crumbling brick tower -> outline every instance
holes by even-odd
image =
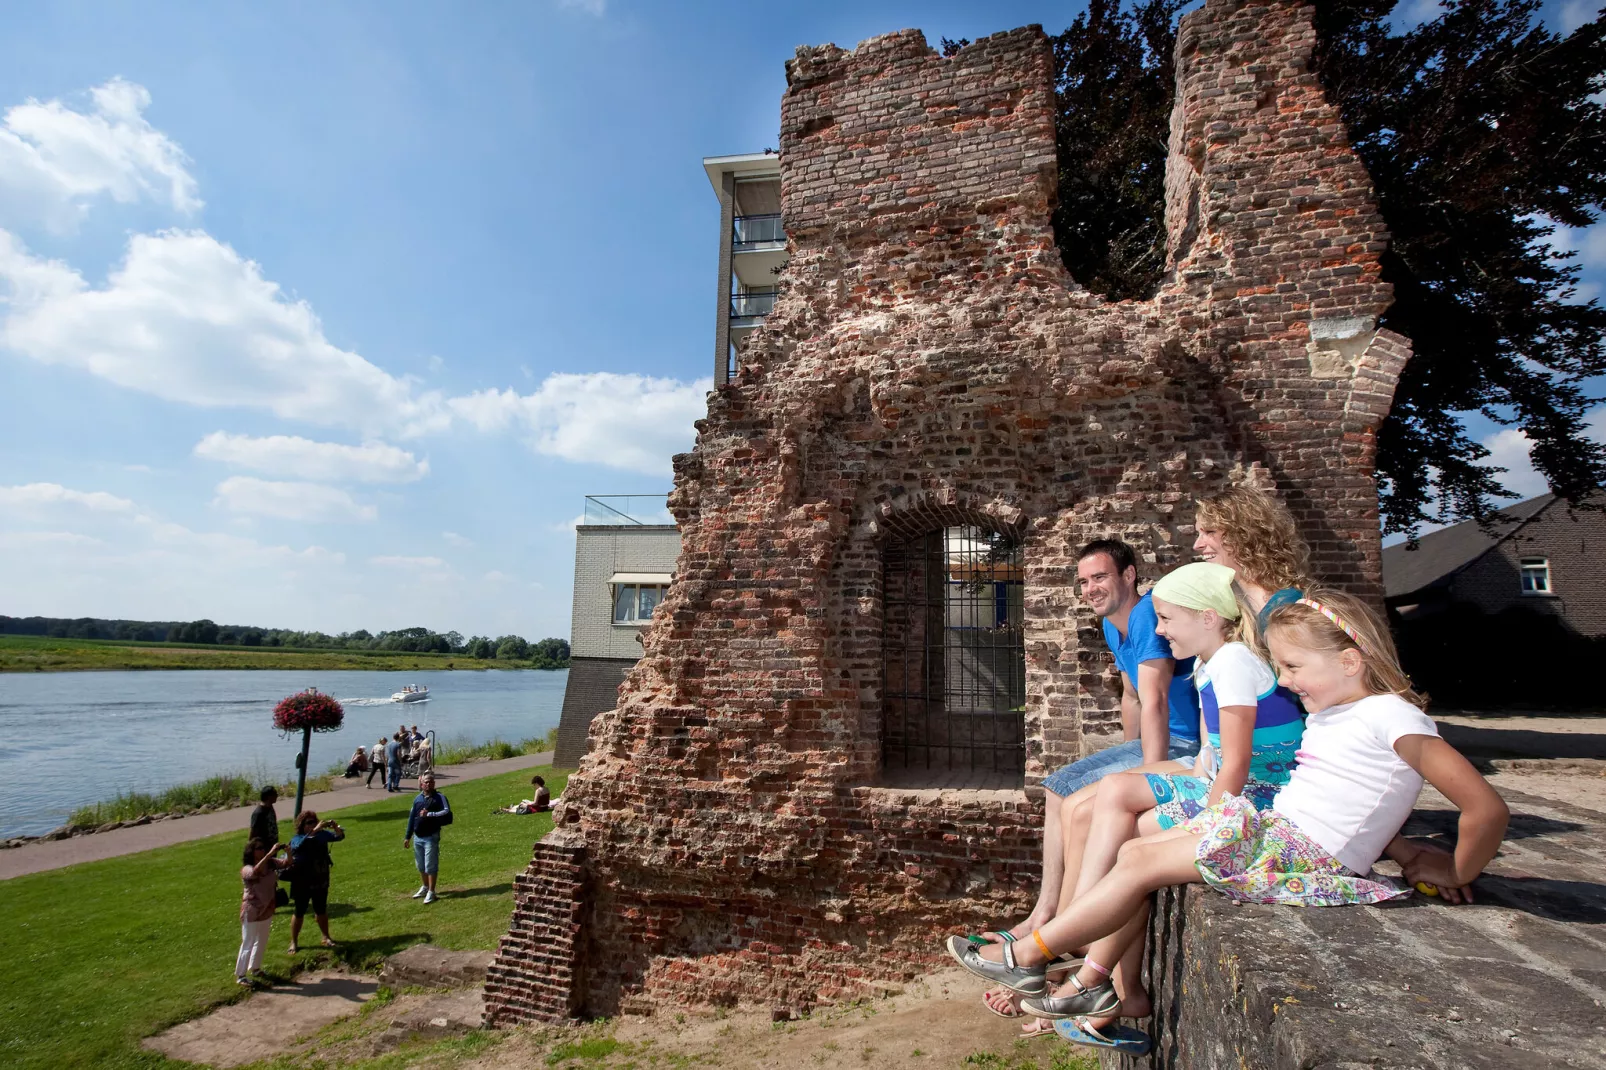
[[[1293,507],[1323,576],[1376,591],[1379,547],[1372,452],[1408,346],[1375,325],[1391,298],[1378,270],[1386,238],[1367,178],[1313,72],[1311,9],[1298,3],[1212,0],[1182,22],[1167,185],[1168,275],[1155,300],[1111,303],[1082,289],[1065,273],[1049,224],[1056,183],[1051,48],[1036,26],[995,35],[942,59],[912,30],[842,48],[802,48],[790,63],[781,121],[783,215],[792,250],[775,311],[742,352],[738,374],[714,391],[693,452],[677,458],[673,508],[684,540],[676,578],[615,711],[599,716],[550,834],[517,884],[515,913],[486,990],[491,1021],[505,1023],[682,1004],[807,1003],[861,993],[931,965],[938,934],[1019,915],[1034,895],[1041,808],[1019,790],[1115,729],[1115,696],[1104,646],[1074,591],[1076,547],[1097,535],[1120,535],[1140,549],[1148,579],[1189,555],[1193,499],[1239,481],[1275,487]],[[955,677],[992,671],[969,642],[1014,635],[1024,667],[1023,693],[982,714],[956,707]],[[943,591],[1002,588],[1016,583],[985,627],[959,627]],[[986,550],[954,566],[953,545]]]

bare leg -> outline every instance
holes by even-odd
[[[1040,930],[1041,939],[1055,952],[1089,944],[1089,955],[1100,963],[1118,963],[1141,928],[1134,923],[1149,893],[1161,887],[1202,881],[1194,864],[1200,837],[1180,828],[1129,843],[1122,848],[1117,865],[1108,875]],[[1046,959],[1035,940],[1020,940],[1013,946],[1017,964],[1027,967],[1041,965]],[[1002,948],[991,944],[977,953],[994,963],[1002,961]],[[1101,975],[1085,966],[1079,974],[1084,983],[1100,983]]]
[[[1062,819],[1061,825],[1064,830],[1065,877],[1063,881],[1056,914],[1066,909],[1074,899],[1079,885],[1086,844],[1097,805],[1096,794],[1084,799],[1068,799],[1066,805],[1067,814]]]
[[[290,950],[293,952],[297,950],[299,945],[299,936],[302,926],[304,918],[302,914],[295,914],[292,921],[291,930],[292,938],[290,942]]]
[[[1084,851],[1076,890],[1078,894],[1085,893],[1114,867],[1120,846],[1136,836],[1138,816],[1154,808],[1157,802],[1144,774],[1123,773],[1106,779],[1096,800],[1093,819]]]

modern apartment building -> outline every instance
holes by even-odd
[[[641,654],[640,636],[669,584],[680,547],[679,535],[660,496],[587,496],[583,523],[577,525],[570,668],[561,717],[555,761],[559,767],[575,767],[585,752],[589,725],[597,714],[615,707],[618,687]],[[704,158],[703,165],[720,205],[714,380],[718,386],[734,373],[737,348],[763,321],[775,302],[777,273],[786,260],[786,238],[781,222],[779,155],[766,152]]]
[[[561,767],[574,767],[585,752],[589,725],[596,714],[614,708],[618,687],[641,654],[640,635],[669,587],[680,548],[680,535],[665,507],[664,495],[648,496],[587,496],[583,521],[577,527],[571,633],[571,658],[554,762]]]
[[[720,204],[720,232],[714,348],[714,381],[716,386],[727,381],[735,369],[736,349],[763,321],[775,302],[777,273],[786,261],[786,236],[782,226],[780,196],[780,158],[776,153],[766,152],[704,158],[703,165]]]

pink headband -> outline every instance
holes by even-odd
[[[1306,598],[1299,598],[1295,604],[1304,605],[1316,610],[1347,635],[1361,650],[1364,654],[1371,655],[1371,650],[1355,629],[1342,617],[1336,612],[1322,603]]]

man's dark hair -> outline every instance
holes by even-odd
[[[278,794],[276,787],[269,785],[263,787],[259,794],[261,801],[265,802],[269,802],[277,798]]]
[[[1111,538],[1093,540],[1080,549],[1077,559],[1078,563],[1096,554],[1108,554],[1115,565],[1118,573],[1124,574],[1127,569],[1136,569],[1136,559],[1133,550],[1123,540]]]

